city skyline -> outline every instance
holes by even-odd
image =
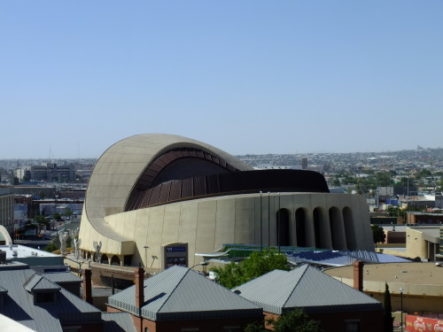
[[[356,3],[352,1],[291,2],[227,1],[216,3],[197,1],[158,3],[108,1],[64,3],[23,1],[0,4],[0,38],[3,50],[0,54],[0,106],[2,110],[2,127],[0,145],[0,159],[35,158],[97,158],[113,142],[141,133],[170,133],[201,140],[237,155],[274,153],[279,154],[308,153],[384,152],[425,147],[433,148],[442,147],[443,68],[440,61],[443,56],[443,3],[436,1],[421,3],[406,1]]]

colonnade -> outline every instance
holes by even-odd
[[[263,244],[286,246],[312,247],[339,250],[354,250],[357,248],[356,237],[356,229],[353,218],[352,211],[349,207],[340,208],[336,207],[331,207],[327,209],[320,207],[309,209],[300,207],[294,210],[283,208],[277,211],[275,218],[275,233],[273,229]],[[275,235],[271,241],[271,233]]]

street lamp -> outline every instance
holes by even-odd
[[[403,332],[403,288],[401,288],[399,289],[400,293],[400,311],[401,319],[401,323],[400,328],[401,326],[401,332]]]

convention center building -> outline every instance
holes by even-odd
[[[79,235],[81,252],[84,258],[90,258],[99,252],[100,262],[120,265],[135,266],[141,263],[146,269],[162,270],[171,265],[192,266],[200,261],[194,253],[210,253],[220,250],[226,244],[240,244],[266,246],[291,246],[348,250],[374,250],[369,221],[368,209],[364,198],[358,195],[330,193],[324,177],[319,173],[306,170],[255,170],[240,160],[208,144],[184,137],[162,134],[143,134],[126,138],[109,147],[98,160],[90,179],[83,210]]]

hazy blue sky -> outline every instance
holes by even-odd
[[[72,1],[12,0],[0,2],[0,158],[48,157],[50,150],[53,157],[96,157],[117,140],[138,133],[164,132],[182,135],[208,142],[233,154],[265,153],[383,151],[417,147],[443,147],[443,1],[385,1],[328,0],[320,1],[203,0],[155,1]]]

